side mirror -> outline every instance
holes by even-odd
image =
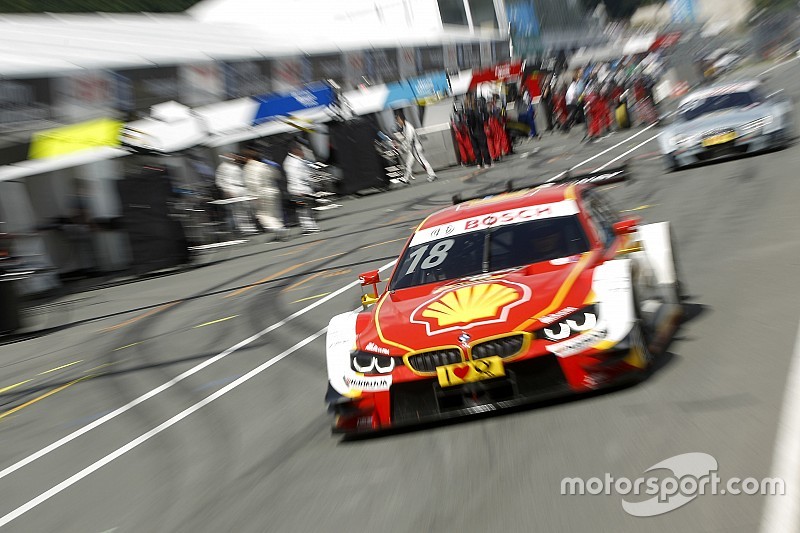
[[[363,292],[361,300],[364,309],[378,301],[378,293],[377,284],[380,283],[380,274],[378,270],[374,270],[363,273],[359,276],[359,280],[362,287],[372,286],[372,292]]]
[[[635,232],[637,227],[640,223],[640,219],[636,218],[631,218],[622,220],[613,224],[613,228],[616,235],[622,236],[624,235],[628,235]]]

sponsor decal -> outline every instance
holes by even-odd
[[[555,313],[541,317],[537,320],[545,324],[550,324],[568,315],[578,311],[578,309],[573,307],[567,307]]]
[[[574,200],[565,200],[559,202],[529,206],[476,216],[421,230],[416,233],[412,239],[410,247],[435,240],[445,235],[459,235],[475,231],[479,231],[494,227],[519,223],[524,221],[559,217],[577,214],[579,210]]]
[[[343,378],[346,386],[350,388],[368,392],[372,392],[388,390],[392,383],[392,376],[377,376],[373,377],[369,376],[358,376],[352,377],[346,376]]]
[[[464,330],[475,326],[506,321],[511,309],[530,300],[530,288],[524,285],[506,281],[492,283],[483,283],[454,288],[442,293],[415,309],[411,315],[411,322],[424,325],[429,335],[459,330]]]
[[[375,353],[386,355],[388,356],[390,352],[388,348],[380,346],[373,342],[369,342],[365,347],[365,351]]]
[[[605,327],[601,327],[594,330],[571,339],[558,343],[547,346],[547,350],[559,357],[568,357],[584,351],[592,347],[607,336],[607,331]]]

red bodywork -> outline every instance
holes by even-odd
[[[399,358],[423,351],[463,346],[463,334],[468,333],[472,344],[499,336],[523,332],[527,335],[546,326],[539,318],[551,317],[568,308],[580,309],[594,302],[592,279],[595,268],[618,254],[627,242],[629,227],[625,227],[611,247],[604,247],[580,200],[584,185],[571,185],[527,190],[503,195],[487,200],[478,200],[450,207],[431,216],[418,227],[417,231],[503,211],[575,199],[579,207],[578,215],[592,246],[589,252],[562,261],[547,261],[508,271],[467,279],[421,285],[383,293],[376,304],[358,315],[356,324],[357,350],[383,352]],[[562,382],[541,396],[555,396],[592,390],[639,371],[643,368],[630,358],[630,349],[624,353],[589,348],[574,356],[557,358],[544,348],[552,342],[529,335],[529,344],[519,353],[504,360],[507,368],[537,360],[552,362]],[[396,366],[392,372],[392,391],[364,392],[349,402],[346,414],[338,413],[334,429],[341,432],[368,431],[392,427],[397,421],[393,420],[391,395],[403,385],[436,387],[436,374],[416,372],[407,364]],[[515,292],[514,301],[499,312],[469,321],[442,325],[424,315],[422,311],[445,294],[457,288],[475,286],[487,283],[505,287]]]

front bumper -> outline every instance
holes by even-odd
[[[588,392],[632,381],[642,376],[645,366],[641,346],[626,339],[608,351],[591,349],[567,358],[548,353],[505,363],[505,377],[451,387],[441,388],[436,378],[426,378],[392,384],[389,391],[365,394],[355,399],[331,404],[335,419],[332,429],[334,433],[355,434],[400,428],[501,410],[541,401]],[[329,396],[328,401],[336,399]]]
[[[680,167],[756,153],[782,146],[787,142],[787,133],[784,129],[766,133],[755,133],[742,136],[728,143],[705,147],[699,142],[688,147],[680,147],[667,154],[675,165]]]

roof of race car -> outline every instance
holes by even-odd
[[[442,229],[447,235],[451,232],[455,223],[466,222],[466,227],[457,229],[456,233],[479,229],[482,224],[493,215],[519,214],[526,208],[539,206],[543,210],[533,214],[533,218],[544,217],[563,216],[578,213],[578,207],[575,201],[579,189],[585,186],[572,184],[532,188],[489,196],[464,202],[441,210],[431,215],[416,229],[412,244],[429,241],[441,235],[436,231]],[[530,213],[519,220],[531,218]],[[482,223],[470,226],[471,221]],[[511,222],[510,217],[506,222]]]
[[[691,93],[682,100],[679,106],[680,108],[687,103],[692,101],[705,99],[710,97],[741,92],[747,92],[757,88],[761,85],[761,81],[753,80],[734,83],[717,84]]]

